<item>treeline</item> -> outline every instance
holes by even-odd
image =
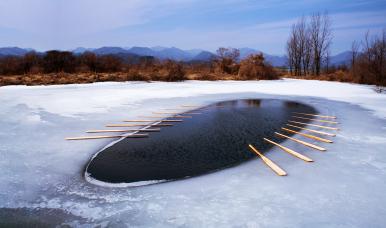
[[[370,32],[366,32],[364,40],[359,42],[355,40],[352,44],[352,53],[350,74],[354,82],[368,84],[374,84],[380,86],[386,86],[386,29],[384,29],[381,35],[370,36]]]
[[[152,80],[157,81],[179,81],[187,79],[206,80],[232,79],[241,80],[264,79],[276,79],[278,75],[275,69],[265,61],[263,54],[252,55],[240,62],[240,53],[238,49],[230,48],[219,48],[217,51],[217,57],[209,61],[178,62],[171,60],[160,60],[150,56],[140,56],[123,54],[105,55],[97,55],[91,52],[75,55],[71,52],[63,51],[50,51],[43,53],[30,52],[23,56],[10,56],[0,57],[0,75],[7,76],[17,75],[19,80],[11,80],[12,84],[24,83],[23,80],[28,84],[37,84],[41,83],[35,78],[45,78],[46,82],[40,82],[44,84],[67,83],[77,83],[76,77],[87,77],[79,80],[79,83],[83,83],[97,81],[126,81],[135,80],[148,81]],[[3,78],[2,84],[7,84],[4,80],[9,79],[9,77],[0,77],[0,81]],[[42,77],[42,75],[50,75],[50,77]],[[51,77],[62,77],[58,83],[58,78]]]
[[[140,58],[128,57],[124,58],[118,55],[97,55],[91,52],[86,52],[79,55],[74,55],[72,52],[52,50],[54,51],[49,51],[43,54],[32,52],[28,53],[23,56],[6,56],[0,59],[0,75],[7,75],[33,74],[44,73],[57,73],[61,72],[68,73],[97,72],[103,73],[110,72],[117,72],[123,70],[134,61],[140,65],[146,64],[150,61],[154,61],[154,58],[150,57],[138,57]]]
[[[289,74],[298,78],[304,78],[348,82],[352,82],[364,84],[371,84],[381,86],[386,86],[386,30],[384,29],[381,35],[370,36],[369,32],[367,32],[363,41],[355,41],[352,43],[351,58],[351,63],[331,66],[329,62],[330,60],[330,48],[332,41],[332,36],[331,21],[327,13],[323,14],[317,13],[309,17],[302,17],[299,21],[292,25],[291,32],[287,42],[287,50]]]
[[[240,52],[238,49],[232,48],[226,48],[222,47],[217,50],[217,58],[213,60],[212,65],[213,63],[214,68],[217,73],[235,75],[235,79],[244,80],[258,80],[265,79],[270,80],[278,78],[278,73],[270,64],[266,62],[264,57],[262,53],[257,54],[253,54],[240,61],[239,62]]]
[[[328,71],[329,55],[329,50],[332,38],[331,21],[327,13],[324,14],[316,13],[309,18],[303,17],[295,24],[292,27],[290,36],[287,42],[287,46],[288,64],[291,75],[299,76],[306,75],[320,75],[324,69]]]
[[[154,73],[152,79],[167,81],[179,81],[185,79],[185,73],[183,69],[182,63],[170,60],[160,61],[151,56],[132,56],[123,54],[109,55],[97,55],[91,52],[86,52],[76,56],[72,52],[52,50],[42,54],[31,52],[23,56],[8,56],[0,58],[0,75],[22,75],[26,76],[48,74],[54,74],[66,75],[71,74],[74,78],[81,74],[87,73],[95,75],[95,81],[99,81],[98,74],[109,73],[127,73],[126,80],[151,80],[147,77],[139,75],[139,71],[143,70]],[[115,80],[114,77],[110,77],[110,80]]]

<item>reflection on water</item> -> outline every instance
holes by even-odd
[[[100,181],[112,183],[126,183],[153,180],[171,180],[199,175],[236,165],[256,156],[248,150],[247,145],[251,143],[264,152],[272,146],[263,142],[262,137],[274,138],[274,132],[279,130],[290,117],[292,112],[301,112],[316,113],[312,107],[295,102],[271,99],[258,100],[251,99],[249,100],[235,100],[217,103],[200,110],[201,115],[195,115],[190,119],[184,119],[182,123],[177,123],[172,127],[162,128],[161,132],[150,133],[150,137],[141,139],[125,139],[102,151],[91,161],[86,171],[91,177]],[[274,139],[280,142],[281,138]]]
[[[261,100],[243,100],[243,102],[245,102],[250,106],[248,107],[256,106],[254,107],[259,107],[261,103]]]

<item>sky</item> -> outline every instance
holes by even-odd
[[[333,34],[332,55],[350,49],[352,40],[362,40],[368,29],[372,35],[380,34],[382,29],[386,28],[386,0],[301,0],[297,1],[281,0],[132,0],[0,0],[0,47],[15,46],[43,51],[52,49],[71,50],[77,47],[95,48],[105,46],[119,46],[123,47],[142,46],[152,47],[156,46],[177,47],[183,49],[203,49],[214,51],[220,46],[240,48],[245,47],[253,48],[271,54],[284,54],[286,41],[289,35],[291,25],[303,16],[307,16],[317,12],[328,12],[332,20]]]

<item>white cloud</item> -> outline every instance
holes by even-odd
[[[103,0],[35,0],[31,1],[19,0],[2,0],[0,3],[0,26],[7,27],[32,32],[39,32],[65,33],[70,32],[84,34],[114,28],[141,24],[168,13],[192,2],[192,0],[185,1],[169,0],[156,1],[126,0],[117,0],[113,1]]]
[[[339,29],[356,28],[365,26],[365,27],[384,26],[386,25],[386,12],[384,9],[383,11],[375,12],[361,12],[343,13],[339,13],[332,15],[333,25],[334,29],[338,30]]]
[[[243,0],[225,0],[221,1],[193,0],[162,0],[156,1],[142,0],[0,0],[0,31],[2,35],[0,46],[18,45],[44,49],[55,48],[69,49],[77,46],[96,47],[109,45],[124,46],[140,45],[147,46],[161,45],[166,46],[175,46],[183,48],[204,48],[213,50],[219,46],[248,46],[272,53],[283,53],[285,44],[291,24],[295,23],[299,15],[288,14],[288,16],[278,15],[262,18],[266,20],[272,20],[262,23],[257,20],[255,24],[250,20],[246,20],[235,18],[233,22],[225,22],[215,16],[239,15],[243,17],[243,12],[261,12],[267,9],[273,11],[278,7],[289,9],[299,8],[299,12],[305,12],[304,8],[316,3],[321,4],[321,0],[291,2],[280,0],[255,1]],[[356,12],[331,14],[336,40],[333,41],[341,45],[343,39],[347,39],[347,34],[362,34],[364,28],[372,28],[386,25],[386,13],[384,9],[378,12]],[[178,21],[179,17],[190,12],[212,18],[219,21],[208,21],[210,25],[202,24],[189,25],[185,26],[184,21]],[[158,25],[162,26],[160,19],[168,24],[165,28],[155,29]],[[141,26],[141,32],[133,29]]]

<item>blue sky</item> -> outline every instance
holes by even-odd
[[[363,38],[365,32],[369,29],[372,34],[379,34],[386,25],[386,1],[370,0],[342,0],[338,1],[326,0],[310,0],[294,1],[272,0],[253,1],[248,0],[120,0],[0,0],[0,46],[16,46],[32,48],[39,50],[58,49],[72,49],[80,46],[85,47],[118,46],[126,47],[137,46],[173,46],[185,49],[192,49],[199,48],[214,51],[218,46],[249,47],[273,54],[285,54],[285,43],[288,37],[291,25],[299,18],[317,12],[328,11],[333,21],[334,36],[332,50],[333,54],[350,49],[351,43],[354,39],[359,40]]]

